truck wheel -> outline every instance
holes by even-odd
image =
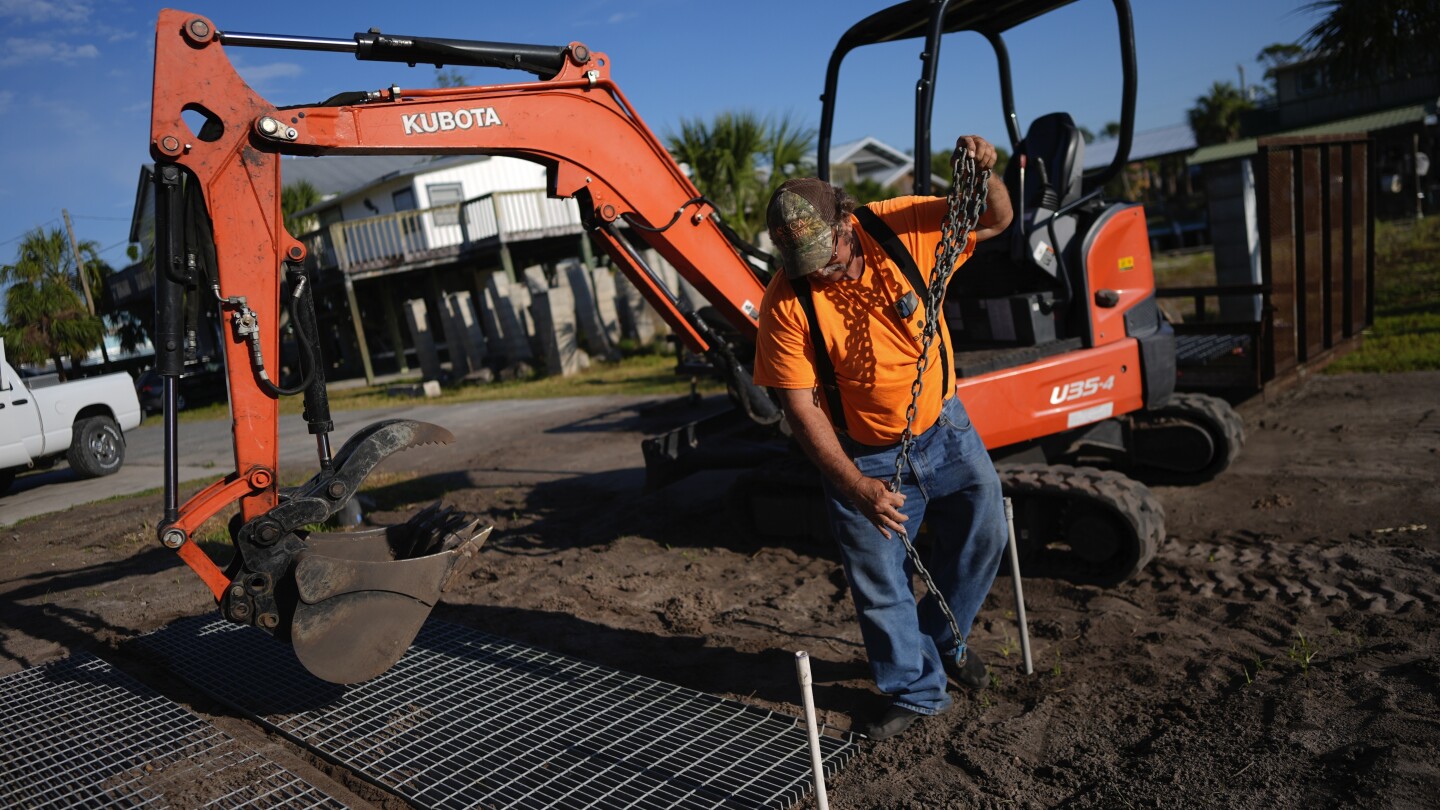
[[[122,433],[114,420],[106,416],[96,416],[79,420],[75,423],[71,447],[67,454],[68,463],[81,477],[90,478],[112,474],[118,471],[123,464],[125,445]]]

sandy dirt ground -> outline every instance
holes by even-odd
[[[830,785],[831,805],[844,808],[1021,807],[1434,807],[1440,792],[1440,622],[1440,372],[1403,375],[1316,377],[1287,392],[1241,406],[1249,437],[1238,462],[1215,482],[1192,488],[1155,488],[1167,514],[1168,537],[1154,562],[1133,581],[1105,590],[1045,578],[1025,580],[1036,673],[1022,673],[1010,580],[999,578],[972,639],[990,666],[991,686],[892,741],[868,745]],[[876,704],[843,575],[833,552],[820,547],[759,547],[731,527],[723,503],[724,476],[711,476],[645,494],[639,438],[695,415],[681,403],[619,399],[581,401],[573,408],[516,418],[513,428],[388,462],[371,519],[396,522],[435,497],[486,517],[497,528],[479,566],[435,615],[551,650],[798,715],[792,653],[806,648],[814,659],[817,703],[826,722],[842,729]],[[355,791],[348,801],[392,806],[397,803],[152,671],[130,640],[180,617],[212,610],[199,580],[153,540],[158,495],[82,506],[25,522],[0,533],[0,675],[52,660],[74,649],[90,649],[271,755]]]

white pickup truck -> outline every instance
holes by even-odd
[[[125,444],[123,432],[141,424],[142,414],[132,379],[125,372],[32,388],[4,359],[3,346],[0,342],[0,494],[7,490],[17,474],[31,468],[46,467],[64,457],[80,477],[96,477],[118,472],[124,460]]]

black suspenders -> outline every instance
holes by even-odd
[[[835,370],[822,336],[808,277],[790,278],[790,283],[796,294],[797,299],[808,320],[817,378],[826,399],[832,422],[837,431],[843,434],[847,431],[842,402],[839,392]]]
[[[798,301],[807,318],[818,380],[825,395],[834,426],[841,434],[847,431],[833,363],[825,346],[814,304],[808,277],[789,279]],[[928,287],[911,254],[893,230],[867,207],[859,207],[854,212],[862,228],[875,239],[888,256],[900,269],[915,293],[923,302],[928,296]],[[950,376],[948,351],[945,334],[937,330],[940,341],[940,355],[944,385],[942,399],[954,384]]]

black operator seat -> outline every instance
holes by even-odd
[[[1079,260],[1065,250],[1074,240],[1078,221],[1074,213],[1055,216],[1056,211],[1082,197],[1083,141],[1068,113],[1053,113],[1035,120],[1019,146],[1021,155],[1027,156],[1022,189],[1019,155],[1010,158],[1005,171],[1005,183],[1017,216],[1007,231],[979,245],[947,294],[947,314],[958,347],[1037,346],[1070,337],[1073,328],[1069,314],[1073,288],[1084,283],[1078,278]]]
[[[1010,246],[1012,261],[1037,268],[1063,286],[1067,280],[1058,276],[1061,264],[1056,258],[1068,258],[1064,251],[1075,235],[1077,218],[1072,213],[1055,218],[1055,212],[1080,198],[1082,191],[1084,141],[1068,113],[1058,112],[1040,117],[1032,123],[1020,145],[1020,154],[1025,156],[1024,187],[1019,194],[1021,162],[1016,156],[1007,165],[1005,180],[1017,204],[1017,213],[1023,212],[1019,229],[1012,229]]]

